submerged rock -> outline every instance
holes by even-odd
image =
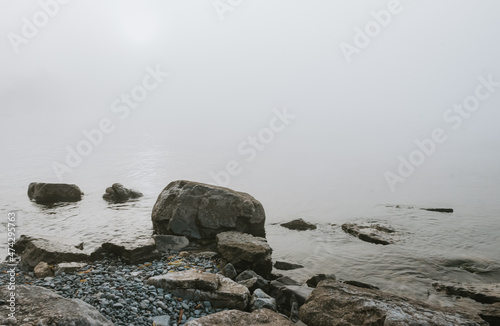
[[[226,188],[188,181],[176,181],[169,184],[160,194],[153,208],[152,215],[153,228],[155,233],[160,235],[169,234],[186,236],[192,239],[214,239],[218,233],[233,230],[265,238],[265,213],[261,203],[247,193],[239,192]]]
[[[343,325],[348,326],[371,325],[468,325],[488,325],[477,316],[471,316],[458,311],[434,308],[420,302],[370,289],[364,289],[340,283],[333,280],[326,280],[319,283],[300,310],[300,318],[306,325]]]
[[[472,284],[448,283],[435,282],[431,285],[439,292],[444,292],[449,295],[454,295],[469,298],[481,303],[490,304],[500,302],[500,283],[494,283],[488,284],[484,283]]]
[[[76,299],[67,299],[50,290],[37,286],[16,285],[16,307],[15,314],[17,321],[22,322],[22,325],[67,325],[90,326],[111,326],[114,324],[108,320],[96,309],[83,301]],[[1,307],[0,312],[0,325],[11,325],[8,318],[8,313],[11,311],[5,307]],[[0,286],[0,297],[7,298],[11,295],[8,286]]]
[[[134,199],[142,197],[144,195],[140,192],[135,190],[125,188],[122,184],[118,183],[114,183],[112,186],[107,188],[105,194],[101,197],[104,199],[111,202],[125,202],[131,199]]]
[[[361,240],[372,243],[384,245],[393,244],[396,242],[395,236],[395,232],[392,228],[383,226],[378,224],[370,224],[362,225],[351,223],[346,223],[342,225],[342,230],[347,233],[357,237]]]
[[[247,269],[251,269],[260,275],[266,276],[272,272],[272,258],[271,260],[272,249],[268,244],[266,239],[261,237],[255,237],[249,234],[232,231],[229,232],[224,232],[217,235],[217,247],[221,257],[231,263],[237,271],[242,271]]]
[[[451,208],[420,208],[423,210],[435,212],[449,213],[453,213],[455,211]]]
[[[185,326],[210,326],[233,325],[258,326],[262,325],[275,326],[295,326],[295,324],[279,314],[268,309],[259,309],[261,310],[256,310],[251,313],[235,310],[222,311],[218,313],[213,314],[188,322]]]
[[[316,225],[309,223],[305,221],[301,218],[293,220],[292,221],[280,224],[280,226],[293,230],[305,231],[306,230],[314,230],[318,227]]]
[[[28,197],[33,200],[37,203],[42,204],[51,204],[59,202],[73,202],[80,201],[84,194],[77,185],[71,184],[38,183],[34,182],[29,184],[28,191]]]

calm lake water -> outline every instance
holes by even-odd
[[[427,163],[395,193],[389,191],[382,174],[390,167],[374,156],[368,161],[369,150],[360,154],[353,150],[349,157],[335,155],[335,144],[311,145],[303,140],[298,129],[285,130],[250,163],[238,154],[236,147],[251,131],[235,132],[219,142],[205,142],[202,134],[186,140],[180,130],[165,130],[160,123],[119,125],[80,165],[64,175],[63,182],[78,184],[85,194],[82,202],[58,205],[48,208],[31,202],[26,195],[29,182],[58,182],[51,165],[55,160],[63,163],[67,145],[73,146],[83,138],[79,128],[64,126],[54,129],[49,125],[27,130],[19,117],[6,117],[2,122],[2,157],[0,173],[2,184],[0,191],[3,225],[7,219],[7,211],[18,211],[18,235],[30,234],[77,239],[85,242],[86,250],[91,251],[109,238],[125,239],[147,237],[152,233],[151,210],[159,193],[170,181],[184,179],[215,184],[209,172],[222,170],[228,161],[234,159],[241,162],[242,172],[231,179],[230,188],[250,193],[264,205],[267,217],[267,238],[274,251],[273,258],[302,264],[306,268],[283,273],[302,281],[316,273],[333,273],[340,279],[356,280],[376,285],[387,291],[424,300],[434,300],[431,282],[438,280],[460,282],[500,282],[500,223],[498,169],[493,161],[476,170],[471,169],[472,160],[454,164],[453,153],[446,157],[437,156],[434,162]],[[393,245],[384,246],[367,243],[344,233],[339,226],[346,222],[375,222],[389,225],[401,233],[401,241]],[[109,204],[100,198],[107,187],[115,182],[142,191],[145,196],[137,201],[121,204]],[[275,223],[288,221],[299,217],[318,225],[318,230],[301,232],[284,229]],[[388,204],[410,205],[414,207],[451,207],[456,210],[452,215],[406,208],[402,209],[387,207]],[[5,256],[7,232],[4,228],[0,249]],[[472,266],[478,273],[467,272],[463,266]],[[439,297],[440,302],[446,304],[446,298]],[[388,163],[397,156],[388,156]]]

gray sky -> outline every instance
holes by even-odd
[[[148,66],[159,66],[170,74],[157,90],[148,93],[147,99],[124,120],[115,138],[126,132],[146,132],[160,128],[170,131],[172,142],[196,150],[211,150],[224,161],[232,155],[239,142],[266,125],[272,115],[272,109],[286,107],[298,115],[289,132],[280,135],[282,141],[265,155],[295,155],[311,166],[320,165],[319,171],[348,167],[358,169],[352,176],[367,173],[383,181],[383,171],[397,169],[399,155],[406,157],[415,149],[415,140],[429,137],[434,128],[444,128],[449,138],[419,171],[426,181],[426,170],[442,171],[459,164],[462,170],[478,169],[498,173],[499,149],[500,88],[455,130],[443,120],[443,113],[475,92],[479,76],[500,81],[500,46],[498,42],[500,3],[494,0],[415,1],[400,0],[397,13],[391,15],[390,22],[347,62],[341,48],[342,42],[353,46],[357,28],[363,29],[375,20],[372,11],[386,10],[395,1],[296,1],[242,1],[220,16],[211,0],[199,1],[89,1],[73,0],[62,6],[34,36],[18,46],[18,54],[12,45],[12,32],[23,38],[24,17],[33,22],[33,16],[43,10],[39,2],[1,0],[0,5],[0,135],[14,146],[21,146],[11,134],[15,131],[43,138],[48,132],[57,139],[52,146],[60,151],[67,145],[79,142],[82,128],[94,128],[102,118],[118,116],[110,110],[112,102],[141,82]]]

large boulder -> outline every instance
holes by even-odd
[[[464,325],[475,326],[488,324],[477,316],[470,315],[457,311],[434,308],[423,303],[389,294],[376,290],[360,288],[340,283],[333,280],[326,280],[319,283],[300,310],[300,318],[305,324],[318,326],[337,325],[353,326],[366,325],[394,326],[399,325]]]
[[[36,202],[40,204],[51,204],[59,202],[73,202],[80,201],[83,195],[83,193],[77,185],[71,184],[64,184],[42,183],[38,183],[34,182],[29,184],[28,191],[28,197]]]
[[[131,199],[135,199],[144,196],[141,192],[131,189],[125,188],[121,183],[115,183],[111,187],[106,188],[106,193],[102,196],[105,200],[118,203],[125,202]]]
[[[35,238],[26,243],[25,247],[21,255],[20,268],[31,271],[42,261],[50,265],[52,265],[64,262],[80,262],[89,260],[89,255],[73,246],[55,241],[39,238]]]
[[[154,232],[161,235],[168,234],[183,235],[193,239],[214,239],[217,234],[224,231],[234,230],[265,238],[265,212],[260,202],[248,194],[221,187],[183,180],[170,183],[160,194],[153,208],[152,217]]]
[[[196,301],[209,301],[215,308],[224,308],[244,310],[248,305],[250,297],[250,292],[246,287],[235,282],[219,274],[205,273],[195,270],[190,270],[186,271],[169,273],[149,278],[147,283],[156,287],[165,289],[173,295],[181,298]]]
[[[28,326],[43,325],[62,325],[95,326],[111,326],[114,324],[100,314],[100,312],[90,305],[78,299],[68,299],[61,296],[50,290],[36,286],[16,285],[15,290],[15,316],[18,322],[14,325],[24,325]],[[9,304],[0,306],[0,325],[11,325],[12,319],[8,319],[10,311]],[[0,286],[0,298],[10,298],[10,291],[7,286]]]
[[[265,238],[259,237],[255,237],[249,234],[233,231],[228,232],[224,232],[217,235],[217,247],[221,257],[229,262],[235,267],[238,272],[248,269],[255,271],[256,273],[265,277],[271,273],[272,269],[272,257],[271,259],[272,250]]]
[[[277,313],[267,309],[259,309],[261,310],[256,310],[251,313],[235,310],[222,311],[218,313],[213,314],[188,322],[185,326],[210,326],[233,325],[258,326],[262,325],[277,326],[292,326],[296,325],[284,317]]]

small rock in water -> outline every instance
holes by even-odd
[[[455,211],[451,208],[420,208],[423,210],[435,212],[449,213],[453,213]]]
[[[319,282],[325,280],[325,279],[329,279],[336,280],[336,278],[334,274],[317,274],[306,281],[306,284],[310,287],[315,288]]]
[[[318,227],[316,225],[309,223],[305,221],[301,218],[288,222],[280,224],[283,227],[293,230],[303,231],[308,230],[314,230]]]

